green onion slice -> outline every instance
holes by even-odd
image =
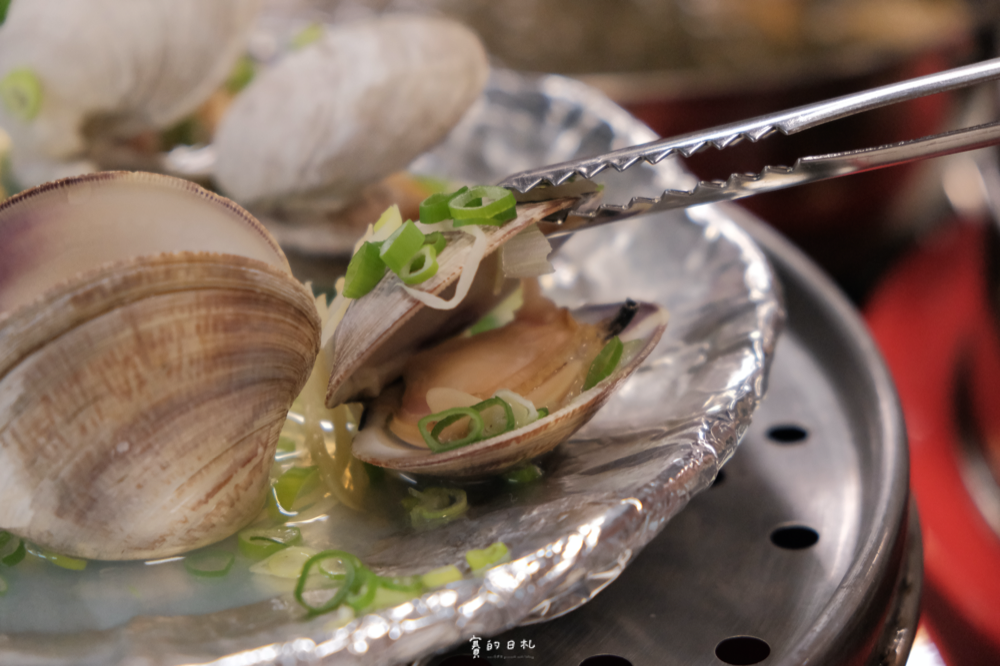
[[[426,235],[425,240],[425,244],[433,247],[436,255],[440,255],[446,246],[447,240],[441,232],[437,231]]]
[[[283,549],[302,542],[301,533],[298,527],[286,526],[267,528],[251,528],[245,529],[238,533],[238,546],[240,553],[249,558],[258,560],[266,558]]]
[[[87,560],[82,559],[56,553],[46,548],[32,544],[27,550],[33,555],[39,558],[50,562],[55,565],[65,569],[79,571],[85,569],[87,565]]]
[[[25,542],[21,539],[8,532],[4,531],[0,533],[0,562],[7,566],[14,566],[23,560],[27,553]]]
[[[424,247],[425,236],[415,225],[412,221],[407,220],[381,244],[380,257],[389,269],[398,274],[409,264],[411,259]]]
[[[446,565],[425,573],[421,577],[422,584],[427,588],[431,589],[441,587],[449,583],[461,580],[463,576],[460,570],[454,565]]]
[[[478,411],[470,407],[459,407],[450,409],[424,417],[418,421],[418,430],[430,449],[435,452],[441,452],[465,446],[478,440],[484,425],[483,420]],[[469,417],[468,433],[463,437],[445,442],[440,441],[440,437],[445,428],[465,417]],[[435,424],[428,432],[431,423]]]
[[[621,358],[624,345],[618,336],[614,336],[611,340],[609,340],[595,358],[590,367],[583,388],[584,391],[589,390],[605,379],[610,376],[617,366]]]
[[[313,22],[293,36],[290,42],[290,46],[293,50],[297,50],[321,40],[325,33],[323,24],[319,22]]]
[[[312,491],[316,486],[319,480],[318,465],[308,467],[292,467],[282,474],[274,484],[273,492],[278,505],[283,512],[293,512],[297,500]]]
[[[538,419],[544,418],[544,417],[548,416],[550,412],[548,408],[546,407],[542,407],[537,409],[538,415]]]
[[[411,285],[419,284],[431,278],[437,273],[439,266],[437,259],[437,253],[432,245],[423,245],[404,267],[397,273],[404,284]]]
[[[23,68],[10,71],[0,82],[0,99],[9,112],[15,117],[25,122],[33,120],[41,109],[43,95],[41,83],[36,74],[30,69]]]
[[[354,609],[356,613],[362,613],[366,608],[372,604],[379,586],[379,577],[373,572],[365,567],[361,567],[358,572],[355,582],[347,596],[343,601]]]
[[[235,556],[231,553],[219,550],[208,550],[189,555],[184,558],[185,569],[191,574],[202,577],[221,577],[226,575],[230,570],[235,560]]]
[[[236,94],[245,88],[252,80],[256,74],[256,65],[254,60],[248,55],[243,55],[236,63],[233,68],[224,84],[226,91],[232,94]]]
[[[481,439],[485,439],[493,437],[516,428],[516,422],[511,405],[499,397],[494,396],[473,406],[480,414],[490,412],[490,417],[484,416],[483,420],[484,424]]]
[[[370,292],[381,280],[386,271],[386,266],[380,256],[380,249],[378,244],[366,241],[352,257],[346,270],[343,294],[346,298],[358,299]]]
[[[448,204],[449,211],[456,222],[473,218],[493,218],[510,212],[516,205],[514,194],[509,190],[496,186],[477,186],[455,196]]]
[[[5,22],[11,1],[12,0],[0,0],[0,26]]]
[[[417,501],[407,504],[412,526],[417,529],[424,529],[438,526],[448,523],[466,512],[468,508],[467,494],[464,490],[456,488],[438,487],[432,487],[422,491],[411,488],[408,493]]]
[[[476,549],[467,551],[465,555],[467,562],[475,575],[489,567],[504,561],[509,558],[509,551],[506,545],[501,542],[496,542],[483,549]]]
[[[504,481],[513,485],[521,485],[531,483],[541,478],[543,474],[541,469],[537,464],[529,463],[510,470],[503,474]]]
[[[439,193],[433,194],[426,198],[419,206],[419,219],[422,224],[434,224],[449,219],[451,219],[452,215],[449,208],[449,202],[456,197],[463,194],[468,191],[469,187],[463,187],[456,191],[451,193]]]
[[[356,557],[343,551],[335,550],[326,550],[318,553],[307,560],[303,567],[294,591],[295,599],[312,614],[321,614],[335,609],[341,605],[355,586],[360,564]],[[307,602],[303,597],[311,569],[316,566],[323,574],[328,571],[319,565],[328,560],[339,560],[344,570],[336,575],[342,576],[337,591],[325,602],[318,606],[314,606]]]

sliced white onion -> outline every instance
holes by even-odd
[[[547,258],[552,251],[551,245],[537,225],[533,224],[524,229],[506,243],[501,249],[501,257],[503,276],[510,278],[522,278],[533,277],[554,272],[554,268]]]
[[[537,410],[531,401],[508,389],[500,389],[493,394],[508,403],[511,407],[515,418],[516,427],[519,428],[538,419],[539,415]]]
[[[469,250],[453,296],[450,300],[445,300],[435,295],[404,285],[403,289],[412,297],[427,306],[435,309],[444,310],[453,309],[464,300],[471,287],[480,263],[484,259],[486,250],[488,246],[488,240],[482,229],[475,225],[459,227],[463,231],[473,236],[475,240]]]

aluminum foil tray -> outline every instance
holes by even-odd
[[[762,250],[722,209],[706,207],[581,232],[564,244],[544,285],[550,296],[567,305],[632,298],[662,302],[671,312],[671,323],[661,343],[639,371],[590,424],[546,462],[547,475],[525,493],[497,492],[475,503],[466,516],[439,530],[385,532],[384,526],[340,505],[320,524],[334,543],[357,554],[375,569],[394,573],[417,572],[461,561],[465,551],[502,539],[513,553],[511,561],[397,607],[370,614],[340,626],[329,616],[307,618],[288,593],[269,594],[246,573],[234,572],[216,583],[193,586],[171,572],[174,565],[92,563],[86,572],[62,572],[18,604],[9,595],[0,609],[0,662],[26,664],[378,664],[401,664],[480,636],[494,635],[521,624],[554,618],[584,604],[605,588],[694,496],[708,487],[735,450],[764,394],[772,355],[785,317],[778,282]],[[590,88],[558,76],[530,79],[499,72],[479,104],[440,150],[419,160],[415,170],[476,182],[492,182],[511,171],[648,140],[651,132]],[[689,176],[674,162],[655,169],[642,167],[608,177],[606,196],[611,201],[687,184]],[[124,580],[144,594],[130,596],[111,584]]]

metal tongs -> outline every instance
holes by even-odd
[[[709,146],[724,149],[746,139],[756,142],[778,132],[789,135],[855,114],[928,95],[957,89],[1000,78],[1000,62],[998,58],[783,111],[709,129],[617,150],[594,157],[552,165],[511,175],[498,184],[515,191],[519,201],[538,201],[570,196],[580,197],[577,203],[558,214],[557,225],[547,225],[546,235],[559,236],[586,227],[617,221],[645,213],[742,198],[757,194],[919,160],[962,152],[1000,143],[1000,121],[993,122],[898,143],[851,151],[798,158],[792,167],[767,166],[758,174],[735,173],[724,181],[700,181],[690,190],[667,190],[658,198],[636,197],[624,205],[601,204],[595,207],[593,194],[598,187],[588,180],[611,167],[621,172],[642,161],[655,165],[671,155],[689,156]]]

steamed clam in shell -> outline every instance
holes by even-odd
[[[195,110],[224,82],[243,53],[261,4],[260,0],[90,0],[84,3],[60,0],[13,0],[0,30],[0,125],[12,138],[11,162],[15,178],[24,187],[63,177],[96,170],[104,164],[101,154],[141,133],[166,129]]]
[[[289,407],[307,379],[318,349],[319,323],[312,294],[291,275],[283,253],[259,223],[233,203],[185,181],[157,175],[110,172],[73,178],[31,189],[0,204],[0,405],[0,527],[60,553],[92,559],[141,559],[180,553],[227,537],[253,518],[262,507],[277,438]]]
[[[214,176],[223,192],[253,209],[338,209],[356,197],[360,191],[398,171],[443,139],[485,87],[489,69],[485,51],[475,34],[457,22],[448,19],[414,15],[392,15],[369,21],[329,26],[321,40],[292,53],[259,75],[238,95],[220,123],[214,142],[217,158]]]
[[[353,453],[360,460],[395,470],[439,476],[470,477],[499,473],[552,450],[585,424],[655,347],[667,325],[667,312],[658,305],[646,303],[588,308],[572,313],[554,306],[525,283],[525,303],[512,324],[488,333],[451,339],[426,349],[471,323],[497,303],[497,250],[515,234],[552,213],[560,202],[519,205],[517,218],[503,227],[486,227],[489,256],[479,267],[473,287],[460,305],[452,310],[438,310],[423,306],[400,288],[391,274],[371,293],[350,305],[333,336],[333,369],[327,395],[328,406],[356,400],[370,400],[363,427],[354,440]],[[544,407],[552,411],[542,418],[527,417],[515,430],[447,451],[433,453],[422,441],[416,426],[418,418],[454,407],[468,407],[508,390],[532,402],[528,410]],[[590,364],[610,336],[617,334],[626,346],[622,359],[611,376],[588,390],[581,386]],[[445,294],[456,283],[469,242],[460,237],[442,252],[439,273],[428,282],[428,291]]]

